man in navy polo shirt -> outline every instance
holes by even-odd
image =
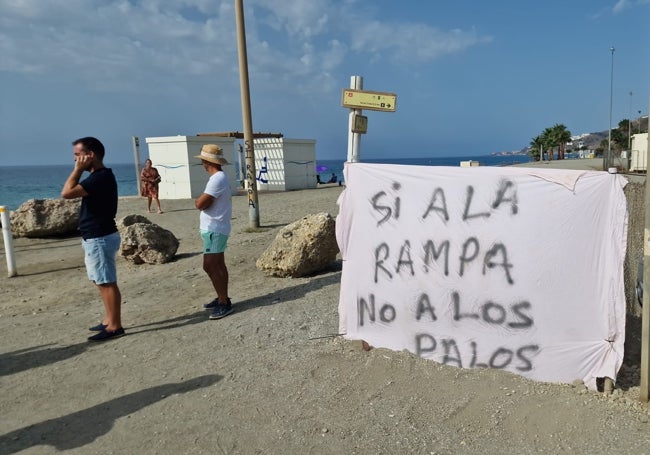
[[[117,184],[111,169],[105,167],[103,161],[105,150],[103,144],[95,137],[84,137],[73,142],[73,151],[75,162],[74,168],[64,185],[61,195],[64,199],[82,198],[79,223],[88,278],[96,284],[104,304],[105,317],[100,324],[89,329],[97,333],[89,337],[88,341],[105,341],[125,334],[121,321],[121,294],[117,284],[115,257],[120,245],[120,238],[115,222],[118,201]],[[79,181],[84,171],[90,172],[89,176],[81,182]]]

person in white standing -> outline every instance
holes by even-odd
[[[203,244],[203,269],[209,277],[218,297],[203,306],[210,311],[209,319],[220,319],[231,314],[234,310],[228,294],[228,271],[225,261],[225,252],[231,229],[232,205],[230,184],[227,176],[222,169],[223,165],[230,164],[223,156],[222,148],[213,144],[207,144],[202,147],[200,155],[194,156],[200,159],[205,169],[210,175],[209,179],[204,191],[195,201],[196,208],[200,210],[200,232]]]

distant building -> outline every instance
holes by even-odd
[[[631,153],[630,160],[631,158],[630,171],[640,172],[639,171],[647,172],[648,137],[648,133],[632,134],[631,143]]]

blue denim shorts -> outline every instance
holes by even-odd
[[[203,230],[200,231],[203,244],[203,254],[208,254],[223,253],[226,249],[229,236],[227,235],[217,233]]]
[[[89,280],[93,281],[97,284],[117,283],[117,275],[115,258],[120,246],[120,234],[116,232],[105,236],[81,241],[85,254],[85,263]]]

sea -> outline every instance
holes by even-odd
[[[72,170],[72,165],[39,165],[37,166],[0,166],[0,205],[4,205],[8,210],[14,210],[28,199],[44,199],[60,197],[61,188]],[[503,166],[521,163],[530,162],[530,157],[523,155],[485,155],[480,156],[384,159],[368,159],[363,162],[374,163],[432,166],[459,166],[460,161],[477,160],[482,166]],[[113,171],[117,178],[119,196],[137,196],[137,181],[135,167],[133,163],[112,164],[106,163]],[[322,181],[327,182],[334,173],[338,181],[343,181],[343,171],[344,159],[336,160],[317,160],[316,169]],[[239,173],[237,168],[237,179]]]

